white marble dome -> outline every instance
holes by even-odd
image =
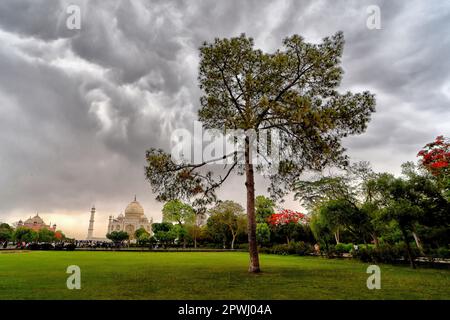
[[[144,210],[140,203],[139,203],[136,199],[129,204],[128,205],[125,210],[125,217],[128,218],[142,218],[144,215]]]

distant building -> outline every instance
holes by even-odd
[[[21,219],[17,224],[17,227],[24,227],[29,228],[35,231],[38,231],[44,228],[52,231],[56,231],[56,224],[51,225],[47,225],[39,215],[40,214],[37,214],[33,217],[31,217],[23,222]]]
[[[151,228],[153,221],[151,218],[150,220],[144,215],[144,210],[140,203],[136,200],[136,196],[134,200],[126,207],[124,214],[120,214],[116,219],[112,216],[109,217],[108,233],[115,231],[124,231],[128,233],[130,237],[130,239],[134,239],[134,234],[137,229],[142,228],[151,234],[152,232]]]

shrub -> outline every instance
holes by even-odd
[[[302,241],[298,242],[293,243],[295,254],[305,256],[303,255],[307,255],[313,252],[314,251],[312,246]]]
[[[239,249],[248,251],[249,247],[248,243],[243,243],[241,244],[237,244],[233,247],[235,247],[235,249]]]
[[[353,244],[349,244],[339,243],[334,246],[335,252],[337,255],[341,256],[345,253],[349,253],[351,252],[353,248]]]
[[[360,246],[358,251],[352,250],[352,255],[357,258],[364,262],[387,263],[393,263],[398,261],[402,259],[408,260],[408,255],[405,243],[400,243],[393,245],[383,244],[378,247],[368,246]],[[419,256],[419,249],[412,247],[411,248],[413,259]]]
[[[434,258],[434,259],[438,258],[445,259],[450,259],[450,249],[449,249],[445,247],[438,247],[440,248],[430,250],[429,253],[430,257]]]
[[[311,245],[301,241],[299,242],[295,242],[293,241],[288,244],[282,244],[274,245],[273,247],[269,248],[262,248],[261,247],[260,252],[265,253],[277,254],[282,255],[299,255],[303,256],[313,252],[313,249]]]
[[[288,255],[289,253],[288,245],[286,244],[277,244],[279,245],[275,245],[271,248],[270,253],[282,255]]]

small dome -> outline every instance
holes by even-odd
[[[44,222],[41,217],[40,217],[37,215],[32,218],[27,219],[25,222],[25,223],[30,224],[44,224]]]
[[[140,218],[144,216],[144,210],[140,203],[135,199],[134,201],[133,201],[126,207],[125,212],[125,217],[128,218]]]

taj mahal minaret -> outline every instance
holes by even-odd
[[[87,236],[87,240],[89,240],[93,238],[94,227],[95,211],[95,206],[93,206],[91,210],[91,214],[90,216],[88,232]]]

